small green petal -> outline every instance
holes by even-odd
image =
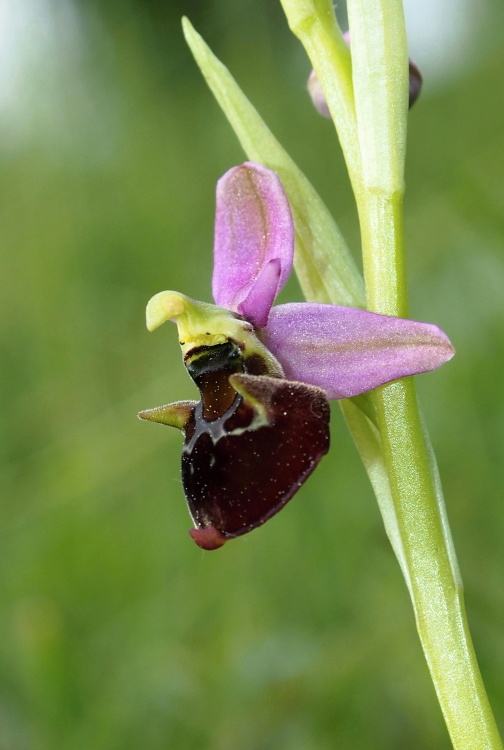
[[[197,403],[194,401],[180,401],[146,410],[139,412],[138,417],[141,419],[155,422],[174,427],[183,431]]]

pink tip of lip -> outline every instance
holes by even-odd
[[[190,535],[198,546],[203,549],[209,551],[217,549],[221,547],[226,543],[227,539],[218,529],[213,526],[210,526],[205,528],[192,529],[188,530]]]

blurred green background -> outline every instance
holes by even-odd
[[[137,749],[284,750],[450,748],[418,639],[409,600],[365,474],[335,404],[331,453],[289,506],[263,528],[213,553],[201,553],[186,533],[190,525],[179,478],[180,434],[136,419],[137,410],[196,394],[181,364],[175,330],[167,326],[150,336],[144,326],[144,306],[152,294],[169,287],[209,301],[215,182],[224,171],[245,158],[183,44],[179,17],[185,12],[237,78],[269,124],[324,197],[356,251],[358,235],[351,195],[332,125],[314,112],[303,88],[309,65],[275,0],[152,3],[138,0],[75,4],[27,0],[17,5],[1,2],[0,108],[1,382],[2,416],[0,486],[0,750],[120,750]],[[504,343],[504,129],[502,9],[498,0],[467,20],[472,33],[459,44],[460,66],[432,73],[410,117],[406,218],[412,317],[436,322],[450,334],[459,354],[447,367],[417,380],[437,454],[466,590],[467,608],[481,667],[500,726],[504,727],[504,559],[503,466],[504,404],[501,397]],[[301,299],[295,280],[290,282],[282,298]]]

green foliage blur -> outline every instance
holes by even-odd
[[[181,363],[175,329],[167,325],[152,335],[145,330],[144,307],[151,295],[169,287],[210,302],[214,193],[217,177],[245,158],[182,42],[180,15],[185,12],[231,70],[270,126],[323,195],[357,254],[358,234],[352,198],[332,125],[314,112],[303,87],[310,68],[301,48],[288,31],[278,2],[215,0],[205,3],[89,2],[78,7],[46,4],[40,57],[33,60],[16,104],[0,111],[1,360],[0,523],[0,750],[228,750],[423,749],[451,747],[419,644],[407,591],[386,538],[376,503],[337,406],[333,408],[331,452],[297,497],[266,526],[214,553],[202,553],[188,537],[189,522],[179,476],[180,433],[135,419],[138,410],[196,395]],[[406,218],[412,317],[437,323],[452,337],[458,356],[438,372],[417,378],[424,411],[438,457],[466,591],[467,608],[482,672],[499,722],[504,726],[504,552],[503,471],[504,401],[501,396],[504,344],[504,100],[501,94],[504,49],[488,31],[473,62],[443,87],[428,87],[410,114]],[[282,299],[302,299],[294,279]],[[493,23],[503,20],[496,2]]]

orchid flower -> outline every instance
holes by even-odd
[[[201,400],[175,403],[141,412],[139,417],[177,427],[185,433],[182,461],[182,478],[189,509],[196,528],[189,532],[199,546],[213,550],[229,539],[251,531],[279,511],[305,481],[329,448],[329,400],[353,397],[398,378],[435,369],[453,356],[454,351],[446,335],[434,325],[377,314],[365,310],[309,302],[272,305],[292,270],[295,233],[290,207],[278,175],[261,165],[249,162],[229,170],[218,182],[214,252],[213,294],[216,305],[198,302],[172,290],[156,294],[147,305],[147,327],[152,331],[168,319],[177,323],[184,364],[200,391]]]

